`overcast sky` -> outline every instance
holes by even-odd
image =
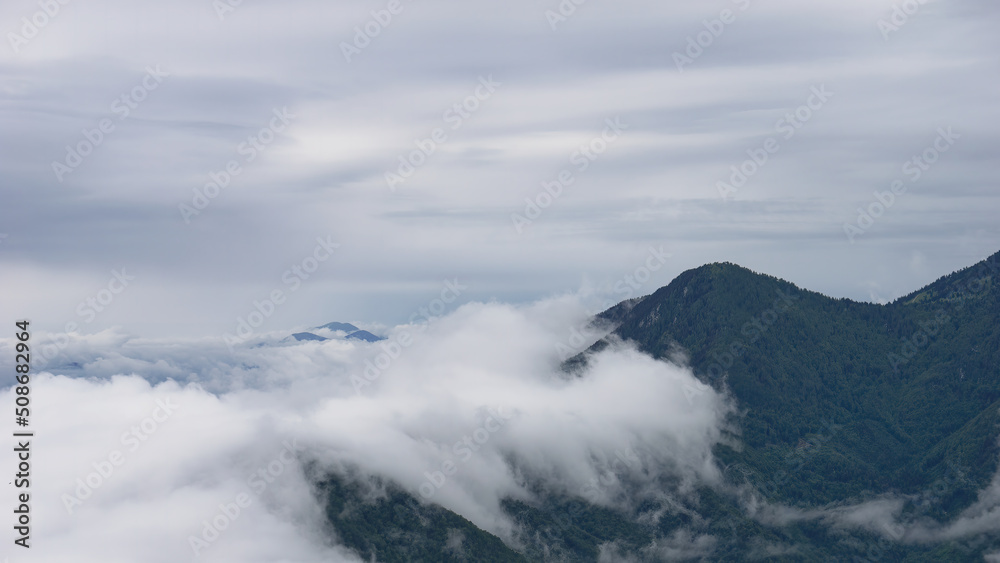
[[[1000,18],[993,2],[974,0],[895,5],[891,0],[658,2],[589,0],[532,2],[246,1],[232,9],[211,0],[69,2],[46,16],[34,0],[7,0],[0,5],[0,116],[0,256],[1,318],[32,318],[37,328],[93,333],[112,325],[142,336],[209,336],[227,332],[279,289],[283,295],[263,329],[315,325],[335,320],[388,325],[404,322],[454,284],[448,308],[472,299],[522,303],[568,291],[594,297],[595,303],[628,297],[620,283],[648,262],[659,267],[633,294],[650,293],[687,269],[715,261],[731,261],[833,296],[889,301],[999,250],[997,173]],[[859,207],[880,216],[859,222]],[[527,209],[526,197],[545,208]]]

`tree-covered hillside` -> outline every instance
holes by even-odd
[[[997,472],[1000,428],[1000,252],[981,263],[951,275],[886,306],[833,299],[732,264],[713,264],[685,272],[649,297],[627,301],[599,315],[617,327],[613,334],[563,365],[570,376],[581,373],[591,354],[624,341],[659,359],[684,359],[703,382],[728,395],[738,409],[730,422],[734,434],[714,451],[725,482],[679,494],[669,471],[662,472],[656,489],[623,487],[635,496],[621,509],[596,506],[585,499],[539,489],[533,502],[508,499],[502,507],[518,529],[507,545],[444,508],[428,505],[390,483],[373,487],[330,475],[317,486],[340,542],[377,561],[836,561],[973,562],[1000,550],[1000,526],[981,525],[970,532],[918,540],[906,530],[923,529],[928,538],[973,504]],[[848,507],[886,499],[903,504],[893,518],[902,523],[879,527],[847,526],[832,516]],[[783,507],[766,516],[765,507]]]
[[[917,493],[948,472],[962,471],[965,477],[948,506],[967,504],[996,471],[1000,391],[1000,253],[979,264],[943,278],[922,290],[886,306],[829,298],[731,264],[712,264],[685,273],[625,313],[615,334],[655,357],[667,358],[678,345],[689,355],[692,368],[707,383],[731,393],[744,415],[740,420],[742,453],[721,447],[718,453],[724,464],[740,464],[743,473],[758,479],[784,471],[788,476],[766,479],[763,487],[772,499],[799,504],[819,505],[875,492]]]

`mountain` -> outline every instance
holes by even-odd
[[[648,296],[622,316],[613,334],[657,358],[668,358],[677,346],[685,351],[696,374],[713,387],[730,391],[746,414],[740,421],[743,452],[722,448],[717,453],[724,464],[741,463],[758,475],[772,475],[809,435],[828,431],[833,434],[805,467],[774,492],[778,500],[818,505],[858,496],[867,491],[895,491],[914,494],[948,472],[949,465],[967,468],[971,482],[953,493],[956,508],[971,499],[974,491],[984,487],[997,468],[996,427],[1000,405],[1000,293],[996,282],[999,273],[1000,252],[984,262],[941,279],[927,287],[886,306],[830,298],[732,264],[713,264],[683,273],[669,285]]]
[[[687,497],[666,499],[650,490],[631,490],[630,508],[616,510],[540,489],[532,500],[508,499],[502,508],[520,528],[509,548],[528,561],[983,561],[985,554],[1000,551],[1000,479],[984,494],[998,474],[1000,416],[1000,253],[884,306],[831,298],[727,262],[688,270],[650,296],[621,303],[597,316],[618,328],[587,351],[563,363],[569,378],[585,367],[593,353],[625,342],[656,358],[685,361],[702,382],[729,396],[736,406],[729,437],[713,449],[724,482],[695,487]],[[440,540],[456,530],[486,547],[491,539],[397,487],[373,505],[362,494],[328,484],[329,516],[335,530],[350,530],[350,545],[366,556],[388,560],[448,560]],[[895,501],[901,506],[892,517],[903,525],[881,522],[872,515]],[[670,471],[657,476],[664,491],[677,489]],[[421,546],[421,558],[407,559],[406,545]],[[934,533],[960,523],[965,533]],[[428,510],[416,523],[406,511]],[[345,511],[347,498],[364,506]]]
[[[331,322],[316,328],[319,329],[327,329],[333,331],[341,331],[346,333],[346,339],[355,339],[367,342],[377,342],[385,339],[365,330],[360,329],[353,324],[337,322]]]
[[[347,335],[346,339],[355,339],[362,340],[366,342],[377,342],[385,339],[384,337],[380,337],[369,332],[364,330],[360,330]]]
[[[292,334],[292,338],[293,338],[297,341],[325,341],[329,339],[311,333],[305,332],[298,333]]]
[[[481,530],[461,516],[437,506],[424,504],[391,483],[379,482],[374,483],[328,474],[316,486],[316,494],[325,501],[327,517],[337,531],[339,541],[361,555],[363,559],[388,563],[409,563],[414,562],[437,563],[469,561],[499,563],[523,563],[527,560],[496,537]]]
[[[328,329],[332,331],[341,331],[349,333],[356,332],[360,330],[360,329],[352,324],[346,323],[334,322],[326,324],[315,328],[318,329]]]
[[[328,329],[334,331],[339,331],[348,332],[345,339],[354,339],[369,342],[377,342],[386,339],[364,330],[359,329],[353,325],[346,323],[332,322],[317,328],[318,329]],[[292,334],[289,338],[297,342],[310,341],[326,341],[331,339],[308,332],[300,332]],[[289,342],[289,339],[284,340]]]

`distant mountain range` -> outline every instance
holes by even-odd
[[[377,336],[367,331],[363,330],[360,330],[347,335],[347,339],[355,339],[362,340],[366,342],[375,342],[380,341],[386,339],[383,337]]]
[[[985,554],[1000,551],[1000,499],[980,494],[997,474],[1000,447],[1000,253],[884,306],[831,298],[727,262],[690,269],[648,297],[626,301],[597,316],[618,326],[611,335],[563,364],[569,378],[581,372],[592,355],[619,341],[628,341],[656,359],[683,357],[703,383],[734,398],[738,411],[731,422],[737,433],[713,451],[726,482],[699,486],[687,500],[667,506],[653,491],[635,499],[635,511],[617,511],[539,489],[536,502],[508,499],[503,509],[522,528],[516,545],[507,545],[446,509],[421,503],[416,497],[390,484],[387,495],[371,500],[342,476],[328,476],[316,489],[328,502],[328,516],[340,539],[366,559],[385,561],[906,561],[984,561]],[[872,528],[837,524],[816,515],[841,513],[849,507],[889,498],[901,500],[900,523]],[[975,523],[931,539],[914,539],[908,529],[939,530],[964,518]],[[813,516],[763,518],[765,505],[789,506],[786,512]],[[681,534],[690,534],[697,550],[650,549],[672,545]],[[465,551],[458,555],[451,547],[456,533],[464,538]],[[611,544],[619,555],[600,555]],[[964,513],[977,502],[983,506]]]
[[[342,332],[346,333],[344,338],[349,339],[361,340],[367,342],[377,342],[385,339],[385,337],[378,336],[368,331],[359,329],[360,328],[348,323],[333,322],[315,328],[318,330],[325,329],[335,332]],[[326,341],[331,339],[309,332],[300,332],[292,334],[290,338],[298,342],[309,341]]]
[[[310,333],[306,332],[292,334],[292,338],[298,341],[325,341],[329,339]]]
[[[320,329],[327,329],[333,331],[342,331],[348,333],[359,331],[360,329],[353,324],[336,322],[332,322],[315,328]]]

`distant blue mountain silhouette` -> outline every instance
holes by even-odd
[[[297,341],[325,341],[329,339],[307,332],[301,332],[291,335]]]
[[[349,323],[332,322],[325,325],[315,328],[320,329],[328,329],[334,331],[343,331],[349,333],[357,332],[361,329]]]
[[[385,338],[377,336],[367,331],[363,330],[360,330],[347,336],[348,339],[357,339],[362,340],[368,342],[375,342],[385,340]]]

